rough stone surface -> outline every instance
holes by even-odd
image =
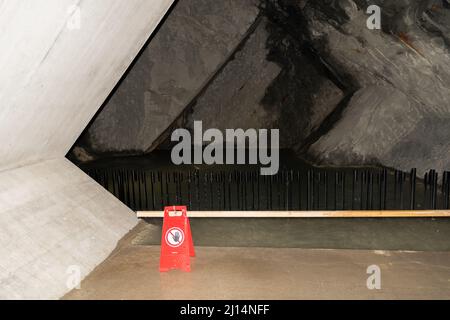
[[[94,152],[119,152],[126,151],[143,152],[149,148],[155,140],[172,122],[191,101],[228,58],[240,42],[258,15],[257,0],[240,1],[226,0],[212,2],[208,0],[183,0],[178,3],[123,82],[89,129],[84,139],[89,140],[88,144]]]
[[[354,95],[342,115],[342,119],[336,123],[333,129],[310,148],[310,152],[319,154],[322,161],[340,165],[346,165],[353,162],[364,163],[376,162],[380,159],[393,159],[392,149],[404,140],[406,136],[412,133],[421,118],[419,104],[411,100],[402,92],[391,87],[370,86],[360,90]],[[322,154],[321,150],[328,151]]]
[[[192,128],[194,120],[203,120],[203,127],[216,128],[223,130],[227,128],[267,128],[280,128],[281,147],[289,148],[299,141],[303,141],[323,120],[336,106],[343,96],[342,91],[329,80],[322,76],[295,47],[296,42],[280,30],[276,25],[264,18],[258,24],[254,32],[244,43],[242,48],[217,76],[198,99],[193,107],[188,119],[187,127]]]
[[[296,147],[299,155],[318,165],[362,165],[379,164],[405,170],[416,167],[421,175],[431,168],[439,170],[449,169],[450,153],[446,120],[450,118],[450,5],[447,0],[367,1],[363,0],[309,1],[263,0],[259,11],[255,2],[234,2],[223,0],[213,8],[204,2],[181,1],[139,61],[85,136],[94,150],[103,152],[146,151],[170,123],[192,127],[193,120],[203,120],[204,127],[227,128],[281,128],[281,147]],[[382,15],[382,30],[367,29],[367,7],[372,4],[380,5]],[[225,63],[240,42],[239,50]],[[167,131],[159,142],[167,138]]]
[[[323,164],[360,164],[377,163],[402,169],[417,167],[420,174],[431,168],[440,170],[449,168],[450,163],[448,138],[450,130],[445,124],[450,116],[450,60],[448,32],[450,25],[450,8],[446,1],[397,1],[389,2],[373,1],[381,6],[383,14],[382,18],[383,30],[369,30],[366,26],[365,2],[347,0],[335,2],[335,6],[342,10],[331,10],[325,13],[317,3],[308,3],[304,10],[314,43],[335,66],[340,73],[350,75],[361,89],[352,100],[347,110],[333,128],[311,147],[308,154],[312,159]]]
[[[247,40],[243,47],[218,75],[197,100],[187,120],[187,127],[192,129],[194,120],[202,120],[204,128],[216,128],[222,130],[229,128],[270,128],[277,119],[277,115],[266,110],[260,103],[264,96],[267,88],[274,79],[279,75],[281,68],[275,63],[265,60],[268,53],[266,46],[269,34],[266,30],[267,22],[265,19],[260,22],[255,30]]]

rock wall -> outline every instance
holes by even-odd
[[[263,108],[260,104],[268,87],[280,73],[281,69],[277,64],[266,60],[268,52],[266,45],[269,36],[266,19],[261,19],[256,28],[233,58],[207,87],[192,107],[192,111],[188,116],[187,127],[193,129],[193,121],[202,120],[204,128],[217,128],[221,130],[228,128],[272,128],[277,115]]]
[[[226,0],[217,1],[205,0],[183,0],[178,3],[129,73],[81,140],[86,140],[90,150],[96,153],[136,152],[141,153],[151,149],[153,143],[159,136],[180,114],[235,50],[258,15],[257,1],[249,0],[244,1]]]
[[[265,17],[259,21],[255,30],[243,44],[241,49],[216,77],[205,89],[203,94],[197,99],[187,120],[187,127],[192,129],[194,120],[202,120],[204,128],[217,128],[221,130],[228,128],[264,128],[268,129],[275,128],[280,129],[280,147],[289,148],[306,139],[334,109],[343,97],[343,92],[332,82],[321,74],[312,63],[299,49],[302,44],[282,31],[278,25]]]
[[[259,1],[217,1],[215,6],[210,6],[208,1],[197,1],[185,0],[176,6],[157,34],[80,141],[80,145],[72,153],[80,160],[90,158],[81,147],[87,145],[87,150],[94,154],[115,153],[146,153],[170,138],[171,128],[181,126],[192,128],[193,120],[202,120],[205,128],[279,128],[281,132],[281,146],[287,148],[294,146],[298,141],[304,141],[336,107],[344,96],[343,90],[327,77],[317,64],[303,50],[303,41],[288,33],[280,22],[285,17],[273,17],[274,11],[267,8]],[[299,30],[303,34],[307,30]]]
[[[450,3],[446,0],[412,0],[390,1],[341,0],[293,1],[285,0],[217,1],[215,7],[208,6],[208,1],[185,0],[179,4],[81,141],[94,152],[147,152],[158,146],[168,147],[171,130],[180,126],[191,128],[194,120],[202,120],[204,128],[280,128],[282,147],[296,149],[299,156],[319,165],[382,165],[407,170],[416,166],[420,175],[431,168],[441,170],[449,168],[448,129],[445,121],[450,118]],[[371,30],[366,26],[369,15],[366,10],[372,3],[381,7],[381,30]],[[75,150],[87,160],[90,156],[81,149]]]
[[[351,75],[360,88],[351,101],[340,119],[331,130],[325,133],[309,150],[309,156],[316,163],[341,165],[379,163],[388,166],[406,170],[416,166],[421,174],[431,168],[441,170],[450,168],[450,152],[448,140],[450,129],[446,124],[450,116],[450,59],[449,46],[450,10],[447,1],[396,1],[391,2],[373,1],[381,6],[383,30],[370,30],[365,27],[368,15],[364,12],[367,5],[364,1],[355,1],[347,0],[335,2],[342,9],[329,12],[326,20],[319,5],[310,3],[304,9],[314,44],[321,49],[324,55],[333,62],[339,72]],[[344,18],[337,14],[345,11]],[[343,23],[333,23],[339,20]]]

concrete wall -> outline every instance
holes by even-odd
[[[8,137],[8,142],[0,144],[0,170],[9,167],[32,163],[40,160],[64,156],[103,102],[145,42],[172,2],[171,0],[104,0],[88,1],[66,0],[24,1],[7,0],[2,2],[0,9],[0,66],[2,71],[0,77],[0,97],[2,104],[0,115],[0,137]],[[67,12],[71,5],[79,5],[81,16],[81,29],[71,30],[66,26],[71,17]]]
[[[0,114],[0,298],[58,298],[68,291],[66,268],[71,265],[81,266],[82,277],[101,262],[114,247],[118,239],[136,223],[133,213],[66,160],[64,156],[103,102],[159,22],[171,4],[171,0],[99,0],[93,1],[57,0],[24,1],[4,0],[0,6],[0,99],[2,103]],[[78,13],[80,17],[80,28],[67,28],[77,26]],[[70,10],[75,4],[80,10]]]
[[[106,258],[115,247],[118,240],[135,225],[136,219],[129,209],[66,159],[61,158],[2,172],[0,178],[0,299],[33,298],[58,298],[68,291],[78,270],[82,279],[100,262]]]

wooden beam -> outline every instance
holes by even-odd
[[[396,211],[188,211],[188,216],[194,218],[326,218],[381,218],[410,218],[433,217],[450,217],[450,210],[400,210]],[[163,211],[137,211],[137,218],[163,218]]]

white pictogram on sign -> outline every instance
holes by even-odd
[[[166,242],[169,246],[174,247],[178,247],[183,243],[184,239],[184,232],[179,228],[176,227],[172,228],[167,231],[165,236]]]

